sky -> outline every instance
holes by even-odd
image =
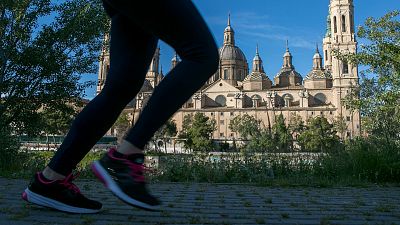
[[[286,40],[289,40],[289,48],[293,56],[293,63],[297,71],[304,77],[305,77],[312,67],[312,59],[317,43],[322,50],[322,40],[326,32],[326,20],[328,13],[328,8],[329,0],[287,0],[283,1],[261,0],[193,0],[193,1],[209,26],[219,47],[223,46],[223,32],[227,24],[228,13],[231,17],[231,25],[235,32],[235,38],[236,44],[244,53],[246,57],[251,71],[252,63],[255,54],[257,43],[259,46],[259,52],[264,64],[264,68],[267,75],[272,79],[280,69],[283,63],[283,57],[286,47]],[[363,24],[367,17],[372,17],[378,18],[389,12],[400,8],[400,0],[354,0],[355,12],[355,23],[356,27]],[[171,60],[174,54],[174,50],[165,43],[160,42],[161,54],[160,62],[162,66],[165,75],[171,68]],[[95,86],[85,90],[85,98],[91,99],[95,96],[96,88]],[[82,76],[81,81],[93,80],[97,81],[97,74],[86,74]],[[365,40],[358,40],[360,45]]]

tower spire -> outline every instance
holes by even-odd
[[[262,72],[262,73],[264,72],[262,62],[261,56],[260,58],[259,53],[259,48],[257,43],[256,50],[256,54],[253,60],[253,72]]]
[[[286,51],[283,57],[284,59],[283,68],[294,68],[292,62],[292,56],[289,50],[289,43],[287,39],[286,42]]]
[[[235,45],[234,35],[234,31],[232,27],[231,28],[231,24],[230,13],[228,14],[228,18],[227,27],[225,28],[224,35],[224,45]]]
[[[287,38],[286,43],[286,52],[289,52],[289,42]]]

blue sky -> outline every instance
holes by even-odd
[[[315,52],[316,42],[321,47],[322,43],[322,39],[325,34],[329,0],[290,0],[282,1],[260,0],[192,0],[196,5],[208,24],[219,46],[222,46],[223,40],[223,32],[226,26],[229,11],[231,15],[231,24],[235,32],[236,45],[241,48],[245,55],[250,67],[251,67],[257,43],[258,43],[261,57],[264,63],[264,67],[267,74],[271,79],[278,72],[282,65],[282,57],[285,51],[285,43],[287,38],[289,41],[289,47],[293,57],[293,62],[296,69],[303,77],[309,72],[312,66],[312,58]],[[355,10],[355,25],[362,25],[367,17],[381,17],[386,13],[395,9],[400,9],[398,0],[354,0]],[[172,56],[173,58],[174,50],[164,43],[160,41],[161,53],[161,63],[163,68],[163,72],[166,73],[170,70]],[[91,99],[95,96],[96,86],[86,90],[86,94],[85,98]],[[87,74],[82,77],[82,81],[87,80],[97,80],[97,74]],[[360,44],[364,40],[359,40]]]

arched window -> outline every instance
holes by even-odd
[[[334,33],[337,33],[337,20],[335,15],[334,18]]]
[[[342,65],[343,69],[342,67],[343,74],[348,74],[349,72],[349,66],[347,61],[343,61]]]
[[[222,107],[226,106],[226,100],[225,96],[221,95],[218,95],[215,100],[215,101],[218,105],[218,106]]]
[[[346,32],[346,19],[345,15],[342,15],[342,32]]]
[[[314,97],[315,104],[318,105],[325,105],[326,103],[326,96],[322,93],[317,93]]]
[[[260,106],[261,104],[262,99],[260,95],[255,94],[255,96],[254,94],[251,98],[253,103],[253,107],[255,108]]]
[[[290,107],[291,105],[292,99],[293,101],[293,96],[290,94],[284,94],[282,97],[284,105],[284,107]]]

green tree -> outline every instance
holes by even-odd
[[[154,135],[152,139],[156,149],[157,150],[159,146],[158,145],[158,140],[163,139],[164,149],[166,152],[166,146],[167,142],[169,142],[171,138],[175,137],[177,134],[177,126],[174,120],[168,120]]]
[[[276,151],[277,147],[276,141],[274,139],[271,133],[268,129],[264,129],[260,131],[259,135],[252,137],[246,147],[247,150],[251,152],[272,152]]]
[[[285,123],[285,119],[281,113],[280,115],[276,116],[275,122],[273,126],[272,127],[272,134],[274,142],[276,145],[278,151],[282,151],[286,152],[291,150],[290,149],[292,145],[292,137],[288,128]]]
[[[261,120],[258,120],[253,116],[246,114],[242,115],[239,115],[230,120],[229,129],[234,132],[238,132],[242,138],[246,139],[250,139],[254,137],[259,136],[261,131],[261,127],[260,126]]]
[[[209,118],[201,113],[196,113],[194,116],[190,114],[186,115],[184,118],[182,130],[179,136],[185,139],[185,148],[192,149],[196,151],[210,151],[215,147],[211,138],[212,134],[216,129],[215,120]]]
[[[377,19],[371,18],[367,19],[364,26],[359,27],[358,32],[358,37],[366,40],[367,44],[361,45],[356,54],[343,54],[336,52],[339,58],[347,60],[355,65],[364,65],[368,68],[360,73],[362,80],[360,88],[355,88],[352,94],[347,97],[345,101],[349,108],[360,110],[363,120],[362,128],[366,130],[369,135],[384,139],[388,142],[392,140],[398,140],[398,135],[400,132],[400,103],[399,105],[400,94],[400,23],[399,19],[400,11],[396,10],[385,15],[381,18]]]
[[[80,102],[84,89],[93,83],[78,83],[82,74],[95,72],[104,32],[108,30],[109,22],[103,11],[100,1],[94,0],[68,0],[56,2],[48,0],[22,0],[18,1],[2,0],[0,6],[0,126],[9,126],[12,133],[19,134],[37,135],[45,131],[53,130],[57,132],[65,131],[65,127],[51,128],[60,118],[62,124],[68,123],[64,117],[68,118],[76,113],[72,109]],[[52,121],[47,121],[48,115]]]
[[[340,116],[337,116],[333,121],[333,126],[336,131],[340,134],[340,139],[343,140],[345,136],[345,133],[347,129],[347,125],[345,120],[344,117]]]
[[[130,127],[130,121],[129,116],[127,112],[123,111],[119,116],[112,127],[116,132],[116,136],[118,140],[118,143],[121,143],[122,139],[125,137],[126,133]]]
[[[299,135],[298,140],[299,143],[302,148],[302,150],[312,152],[330,152],[335,151],[339,144],[339,138],[336,134],[336,130],[334,130],[334,126],[328,122],[328,120],[324,117],[315,117],[309,119],[306,129]]]
[[[294,145],[298,140],[299,135],[304,131],[305,127],[304,121],[300,115],[293,113],[290,117],[288,127],[289,132],[292,138],[292,142],[291,140],[292,145],[292,149],[296,148],[295,147]]]

